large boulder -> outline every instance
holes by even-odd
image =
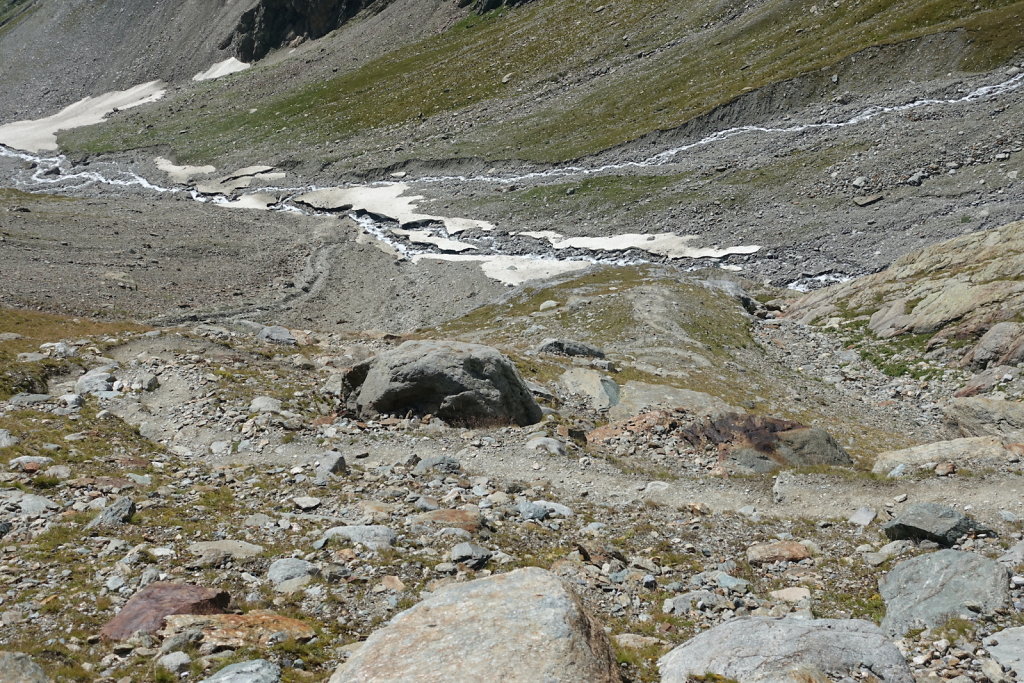
[[[268,661],[260,659],[235,663],[221,669],[212,676],[204,679],[198,683],[278,683],[281,679],[281,670],[278,665]]]
[[[540,409],[513,363],[495,349],[481,345],[447,341],[408,341],[394,349],[380,355],[349,373],[349,381],[359,386],[350,399],[360,414],[371,417],[384,413],[403,415],[410,412],[419,415],[433,414],[452,424],[467,425],[502,424],[528,425],[538,422],[542,416]]]
[[[985,638],[983,644],[991,656],[999,665],[1015,674],[1018,680],[1024,679],[1024,627],[1016,627],[1003,630]]]
[[[945,422],[948,428],[956,434],[967,437],[976,436],[996,436],[1018,441],[1024,440],[1024,402],[981,397],[953,398],[943,409]]]
[[[593,683],[620,681],[616,663],[603,628],[585,610],[578,598],[551,572],[531,567],[500,575],[444,587],[419,604],[397,615],[385,626],[373,633],[361,648],[331,676],[330,683],[355,683],[363,681],[545,681],[550,683],[587,681]]]
[[[883,526],[883,531],[890,540],[911,540],[916,541],[929,540],[944,546],[951,546],[962,536],[968,533],[979,531],[988,532],[989,530],[971,518],[948,506],[939,503],[925,502],[907,506],[892,520]]]
[[[915,557],[897,564],[879,583],[879,589],[887,610],[881,625],[883,630],[891,636],[900,636],[915,628],[929,628],[940,626],[953,617],[974,618],[986,616],[1009,604],[1009,574],[1007,569],[997,562],[977,554],[951,550],[941,550],[934,553]]]
[[[737,681],[775,683],[859,678],[864,669],[870,670],[879,682],[910,683],[913,679],[902,655],[877,626],[866,621],[830,619],[813,620],[754,617],[731,621],[699,634],[662,657],[658,662],[662,683],[683,683],[711,674]]]
[[[978,342],[967,354],[962,361],[963,365],[980,369],[995,365],[1015,365],[1020,362],[1024,361],[1024,322],[1000,322],[993,326],[980,338]]]

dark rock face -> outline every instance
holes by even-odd
[[[336,29],[364,9],[374,5],[378,9],[387,5],[391,0],[260,0],[256,5],[242,15],[228,44],[233,44],[236,57],[245,62],[251,62],[262,58],[271,50],[299,37],[317,39]]]
[[[216,614],[223,613],[229,602],[230,597],[226,592],[190,585],[161,582],[156,582],[147,586],[133,596],[119,613],[101,629],[100,634],[103,639],[110,641],[119,641],[128,639],[138,632],[153,633],[163,627],[165,618],[174,614]]]
[[[909,506],[894,519],[883,526],[886,536],[892,540],[929,540],[944,546],[951,546],[963,535],[976,531],[991,532],[976,521],[945,505],[927,502]]]

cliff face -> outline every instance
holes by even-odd
[[[232,46],[235,54],[241,61],[250,62],[262,58],[271,50],[284,44],[297,37],[320,38],[343,24],[364,9],[372,6],[379,9],[389,4],[391,0],[260,0],[257,4],[241,15],[236,28],[225,47]]]

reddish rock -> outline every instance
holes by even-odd
[[[750,563],[755,565],[776,562],[798,562],[811,556],[809,549],[801,543],[794,541],[782,541],[773,543],[751,546],[747,551],[747,558]]]
[[[308,641],[316,635],[314,629],[307,624],[299,620],[264,611],[255,611],[244,615],[232,614],[187,614],[171,615],[166,618],[166,625],[159,633],[164,638],[190,631],[199,631],[202,635],[202,643],[215,649],[264,648],[282,640]]]
[[[198,586],[165,582],[154,582],[135,594],[115,617],[101,629],[100,636],[106,641],[120,641],[128,639],[137,632],[154,633],[164,625],[166,616],[180,614],[216,614],[223,613],[230,600],[228,593]]]
[[[475,534],[481,530],[483,523],[482,517],[478,511],[451,509],[440,509],[416,515],[412,519],[412,523],[429,524],[460,528]]]

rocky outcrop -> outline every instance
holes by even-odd
[[[915,628],[929,628],[941,625],[952,617],[974,618],[991,614],[995,610],[1006,606],[1009,602],[1008,571],[999,563],[977,554],[952,550],[943,550],[913,558],[897,564],[879,583],[879,591],[886,603],[886,614],[881,626],[890,636],[900,636]]]
[[[871,672],[874,680],[896,683],[910,683],[913,679],[901,653],[874,624],[859,620],[822,619],[818,620],[756,618],[733,620],[698,635],[661,658],[658,663],[663,683],[684,683],[711,674],[732,680],[770,682],[835,680],[859,677],[865,669]]]
[[[1024,441],[1024,402],[1004,400],[984,397],[953,398],[943,409],[946,426],[955,434],[966,437],[981,436],[994,436],[1017,441]]]
[[[985,532],[990,531],[974,520],[950,507],[942,504],[926,502],[908,506],[894,519],[883,526],[884,533],[892,540],[912,540],[916,541],[927,540],[946,546],[953,545],[963,535],[973,532]]]
[[[451,341],[409,341],[392,350],[380,355],[348,375],[359,388],[349,400],[360,414],[372,417],[383,413],[402,415],[412,413],[421,416],[431,414],[456,425],[514,424],[522,426],[539,422],[541,411],[519,373],[510,360],[491,347]]]
[[[821,322],[853,316],[868,316],[868,328],[881,339],[905,334],[930,334],[940,339],[977,339],[1001,323],[1014,320],[1024,305],[1024,281],[1020,280],[1021,263],[1024,258],[1024,222],[1015,222],[993,230],[973,233],[931,246],[898,259],[884,271],[810,294],[793,305],[787,315],[806,323]],[[967,353],[972,363],[997,360],[1019,346],[1020,338],[1005,327],[999,329],[998,340],[990,338],[981,349]]]
[[[372,634],[362,647],[330,678],[331,683],[390,680],[423,680],[427,671],[431,680],[532,681],[604,683],[621,680],[604,629],[586,611],[578,598],[552,573],[534,567],[445,587],[419,604],[393,618],[387,625]]]
[[[1007,443],[996,437],[971,437],[931,443],[904,449],[883,452],[876,456],[871,472],[878,474],[887,474],[902,465],[906,468],[920,468],[948,462],[958,466],[969,462],[996,465],[1004,464],[1021,455],[1019,445]]]
[[[260,59],[272,50],[298,38],[317,39],[336,29],[364,9],[371,7],[379,9],[387,5],[391,0],[260,0],[256,5],[242,14],[234,32],[224,47],[232,46],[236,57],[242,61],[249,62]]]

